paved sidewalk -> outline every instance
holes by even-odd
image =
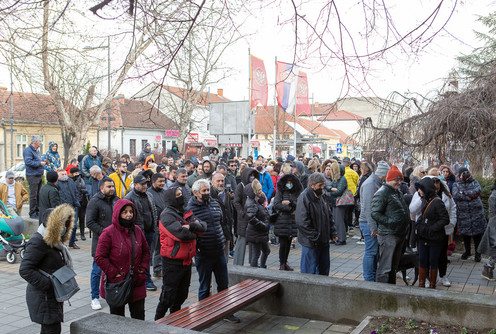
[[[19,263],[9,265],[4,258],[0,258],[0,286],[2,286],[2,302],[0,306],[0,319],[1,333],[39,333],[40,326],[31,322],[27,310],[25,293],[27,283],[18,275]],[[64,306],[65,316],[65,323],[63,323],[63,333],[69,333],[69,326],[71,322],[94,312],[90,306],[90,292],[89,279],[92,261],[90,254],[91,244],[91,238],[77,243],[82,249],[78,250],[70,250],[73,257],[75,270],[78,275],[77,279],[81,289],[71,300],[71,307],[66,302]],[[457,254],[449,257],[451,262],[448,268],[448,276],[452,283],[450,289],[441,286],[437,288],[466,293],[488,294],[495,295],[496,282],[489,282],[480,276],[484,261],[477,263],[473,261],[473,257],[463,262]],[[347,245],[341,246],[331,245],[331,277],[335,277],[356,280],[363,280],[362,273],[362,256],[364,245],[357,244],[358,239],[348,238]],[[160,290],[148,293],[146,300],[146,321],[153,321]],[[197,301],[198,281],[197,270],[193,270],[192,282],[188,299],[185,306]],[[295,248],[290,251],[289,264],[299,273],[301,249],[297,243]],[[279,270],[278,248],[271,245],[271,253],[268,260],[268,270]],[[102,299],[103,308],[100,312],[108,312],[108,307]],[[398,278],[398,285],[404,286],[404,282]],[[161,282],[156,279],[156,285],[160,286]]]

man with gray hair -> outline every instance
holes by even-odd
[[[31,139],[31,144],[24,149],[23,154],[24,161],[26,168],[26,176],[28,183],[30,192],[29,205],[30,206],[29,213],[30,218],[37,219],[39,218],[39,195],[42,183],[42,176],[44,173],[44,167],[47,161],[42,161],[39,149],[41,145],[41,136],[35,134]]]
[[[379,247],[377,239],[377,224],[371,216],[371,207],[373,196],[383,184],[389,170],[389,165],[384,161],[379,161],[375,173],[372,173],[362,185],[360,189],[360,212],[359,221],[360,229],[363,235],[365,246],[363,261],[363,274],[364,280],[374,282],[376,278],[377,265],[378,261],[378,253]]]
[[[97,155],[99,153],[95,147],[91,147],[89,150],[87,155],[83,158],[81,162],[80,167],[81,172],[84,177],[86,186],[91,196],[97,192],[98,192],[98,184],[94,187],[97,189],[96,192],[91,192],[93,179],[90,172],[90,168],[95,165],[101,168],[102,167],[102,163]]]
[[[104,176],[100,167],[96,165],[94,165],[89,169],[91,181],[89,192],[89,199],[99,191],[99,182]]]
[[[320,173],[314,172],[308,179],[308,186],[300,195],[297,202],[295,218],[298,230],[298,241],[302,245],[301,262],[300,266],[302,273],[316,274],[328,276],[330,268],[329,242],[331,239],[336,242],[338,239],[330,209],[323,197],[325,182],[324,176]]]

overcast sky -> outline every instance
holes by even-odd
[[[362,82],[350,91],[343,90],[342,72],[344,66],[339,62],[332,62],[324,67],[319,63],[315,51],[298,62],[308,74],[310,96],[314,95],[316,102],[331,102],[347,94],[353,96],[371,96],[375,95],[386,98],[394,89],[402,93],[407,91],[425,93],[431,90],[440,88],[451,69],[457,65],[455,57],[463,53],[470,53],[473,48],[481,45],[474,37],[473,30],[482,30],[480,23],[476,23],[476,15],[487,15],[491,10],[494,0],[458,1],[456,10],[444,30],[426,47],[416,57],[408,56],[398,50],[388,54],[386,61],[376,61],[369,64],[370,70],[367,75],[367,82]],[[231,76],[217,85],[209,87],[213,93],[219,88],[223,88],[225,97],[235,100],[248,99],[248,84],[249,66],[248,47],[252,54],[264,60],[269,84],[274,85],[274,59],[276,55],[279,61],[291,62],[293,58],[293,33],[291,25],[282,25],[281,22],[291,17],[291,6],[288,1],[275,1],[272,7],[261,8],[253,7],[252,15],[240,30],[249,36],[242,39],[225,54],[225,63],[233,69]],[[390,8],[400,32],[411,28],[438,4],[440,0],[416,1],[398,1],[390,1]],[[362,33],[360,24],[355,24],[360,18],[361,7],[356,7],[358,2],[340,1],[342,8],[348,4],[352,4],[346,10],[342,9],[343,20],[350,32],[356,36]],[[307,1],[301,11],[309,20],[315,17],[320,0]],[[436,22],[438,26],[446,18],[455,0],[446,0]],[[10,87],[8,68],[4,65],[0,65],[0,86]],[[127,97],[133,95],[141,86],[137,83],[129,83],[121,88],[120,93],[124,93]],[[269,90],[269,104],[273,103],[273,85]],[[365,41],[355,38],[359,48],[365,45]],[[374,49],[374,41],[369,41],[369,45]],[[283,3],[283,9],[275,5]],[[106,90],[106,84],[101,87]]]

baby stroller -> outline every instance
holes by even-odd
[[[17,260],[17,253],[23,258],[26,244],[26,240],[22,232],[24,231],[25,225],[24,219],[20,216],[10,216],[4,203],[0,201],[0,256],[6,256],[7,263],[14,264]]]

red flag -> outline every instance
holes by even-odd
[[[267,78],[263,60],[252,55],[251,54],[250,65],[251,92],[250,103],[250,109],[254,109],[259,103],[263,106],[265,110],[267,110],[268,90]]]
[[[298,116],[304,113],[308,116],[310,116],[311,112],[309,104],[308,93],[308,84],[307,75],[305,72],[299,71],[298,76],[296,95],[296,115]]]

